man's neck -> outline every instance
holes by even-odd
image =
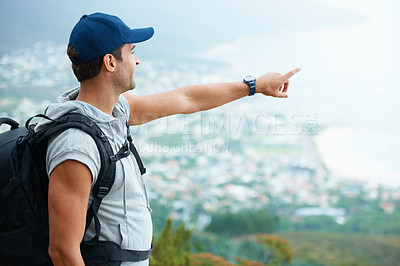
[[[76,100],[83,101],[112,116],[113,109],[119,98],[120,94],[112,85],[100,79],[95,78],[93,79],[87,80],[81,83],[80,90],[79,94]]]

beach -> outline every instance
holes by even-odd
[[[347,178],[353,180],[394,187],[400,186],[400,167],[396,161],[400,156],[399,141],[394,137],[395,132],[391,132],[346,126],[330,126],[318,132],[314,139],[319,154],[321,159],[330,172],[335,176]]]

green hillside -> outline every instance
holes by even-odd
[[[315,232],[287,232],[278,234],[288,241],[295,252],[296,259],[303,261],[308,261],[324,265],[396,265],[400,265],[400,235],[374,235],[346,234]]]

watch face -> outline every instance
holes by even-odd
[[[255,77],[251,75],[249,75],[244,78],[245,82],[249,82],[255,79]]]

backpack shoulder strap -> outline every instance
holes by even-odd
[[[97,217],[97,213],[102,200],[109,192],[114,182],[115,176],[115,161],[110,161],[114,154],[108,139],[98,125],[85,115],[78,113],[69,113],[59,118],[54,120],[44,115],[38,115],[35,117],[41,117],[52,121],[51,123],[42,130],[37,132],[38,138],[38,142],[48,141],[49,138],[55,134],[66,130],[72,128],[80,129],[91,136],[95,142],[99,152],[101,165],[97,180],[93,187],[92,192],[94,199],[87,213],[86,226],[85,231],[86,231],[94,217],[95,221],[96,233],[100,234],[100,223]],[[30,118],[25,125],[29,129]]]
[[[130,132],[130,126],[128,121],[126,122],[127,132],[127,138],[129,142],[130,151],[131,151],[135,158],[138,164],[141,174],[142,175],[144,175],[146,172],[146,168],[145,168],[138,152],[135,146],[134,146],[132,138]]]
[[[103,197],[107,194],[114,181],[115,175],[115,165],[111,163],[110,158],[114,154],[108,139],[98,125],[85,115],[78,113],[69,113],[57,119],[52,121],[51,125],[46,127],[43,131],[38,132],[38,141],[41,142],[47,140],[56,133],[72,128],[80,129],[92,137],[98,148],[100,157],[101,165],[98,178],[93,188],[93,194],[95,195],[99,194]]]

